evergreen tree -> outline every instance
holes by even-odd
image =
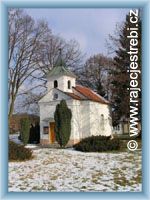
[[[33,124],[30,125],[29,138],[29,144],[33,144],[33,140],[34,132],[34,128]]]
[[[37,122],[34,129],[35,129],[35,143],[38,144],[40,143],[40,126],[38,122]]]
[[[21,139],[24,145],[25,144],[26,145],[28,143],[29,139],[30,126],[30,122],[28,118],[23,118],[21,121]]]
[[[61,147],[65,147],[68,142],[70,138],[71,130],[71,122],[72,114],[70,109],[68,108],[65,100],[62,100],[56,107],[55,114],[54,112],[55,126],[55,130],[56,140]]]
[[[117,124],[121,117],[125,117],[127,118],[129,117],[130,109],[129,111],[130,101],[129,90],[126,89],[129,88],[130,81],[130,77],[128,72],[127,71],[130,67],[130,56],[128,53],[130,50],[130,38],[126,37],[129,35],[129,30],[126,28],[133,27],[133,23],[131,25],[129,13],[126,17],[126,20],[123,25],[120,29],[119,34],[119,38],[111,37],[111,40],[113,40],[117,47],[115,52],[116,54],[114,58],[114,69],[112,70],[113,80],[111,83],[112,87],[112,95],[113,115],[113,121],[114,125]],[[141,19],[139,19],[138,24],[139,29],[138,32],[138,37],[139,43],[138,50],[139,48],[138,55],[138,59],[139,70],[141,67]],[[141,78],[139,75],[138,79],[139,83],[139,88],[141,84]]]

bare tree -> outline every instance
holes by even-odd
[[[74,69],[80,66],[82,61],[82,55],[79,48],[79,44],[73,40],[66,42],[65,40],[58,36],[53,35],[48,25],[45,21],[40,21],[36,22],[27,14],[23,10],[17,9],[10,9],[8,17],[9,23],[9,51],[8,66],[9,70],[8,81],[9,108],[9,112],[8,114],[10,118],[14,111],[15,102],[17,98],[22,98],[22,106],[26,107],[28,103],[28,108],[35,103],[36,104],[41,97],[46,91],[45,85],[46,81],[44,75],[46,74],[54,67],[57,60],[60,47],[62,50],[62,55],[67,67]]]
[[[9,11],[9,56],[8,60],[9,74],[8,88],[9,100],[9,114],[8,112],[9,118],[12,114],[14,109],[14,104],[18,93],[20,88],[24,83],[26,81],[38,70],[37,64],[36,59],[37,61],[37,55],[39,51],[40,47],[40,43],[43,38],[46,37],[51,34],[51,32],[48,27],[46,23],[42,22],[38,22],[36,25],[32,18],[19,9],[15,10],[13,9]]]
[[[39,94],[34,93],[31,91],[27,91],[27,93],[25,94],[23,94],[19,96],[18,95],[16,100],[14,109],[15,113],[27,113],[37,115],[39,115],[39,109],[38,102],[40,98],[43,95],[41,94],[37,93]]]
[[[83,56],[80,50],[78,42],[74,40],[69,40],[71,41],[67,42],[59,36],[51,35],[52,36],[47,38],[42,42],[41,47],[42,45],[42,50],[43,51],[39,52],[38,60],[38,64],[41,70],[44,74],[47,74],[55,65],[57,61],[59,53],[59,49],[61,49],[62,53],[62,59],[64,60],[66,67],[70,68],[74,70],[82,65],[82,62]]]
[[[79,78],[78,82],[81,83],[81,84],[91,88],[101,95],[108,98],[109,94],[110,86],[110,82],[111,76],[109,72],[112,67],[112,59],[105,56],[101,54],[97,54],[89,58],[86,62],[83,69],[80,71]]]

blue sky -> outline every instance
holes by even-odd
[[[27,13],[36,19],[44,19],[48,22],[49,26],[52,30],[53,33],[61,36],[67,40],[73,39],[77,40],[83,53],[86,53],[87,57],[91,56],[98,53],[102,53],[107,56],[108,52],[106,45],[106,39],[108,39],[108,35],[113,33],[115,29],[116,23],[120,23],[125,20],[125,16],[129,11],[129,9],[76,9],[72,9],[26,9]]]

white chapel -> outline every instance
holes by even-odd
[[[97,94],[89,88],[80,85],[76,85],[76,76],[69,70],[66,67],[60,56],[59,57],[56,66],[46,75],[47,81],[47,92],[45,96],[39,101],[40,113],[40,130],[41,144],[50,144],[55,142],[55,137],[54,126],[55,128],[54,114],[56,106],[62,99],[66,101],[67,105],[72,111],[71,130],[71,134],[69,143],[74,144],[78,142],[83,138],[88,137],[94,135],[94,136],[99,135],[110,136],[112,132],[112,122],[110,110],[110,106],[109,102],[99,95]]]

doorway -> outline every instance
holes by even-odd
[[[55,122],[50,122],[49,127],[49,134],[50,142],[51,144],[55,142],[55,131],[54,130],[55,126]]]

